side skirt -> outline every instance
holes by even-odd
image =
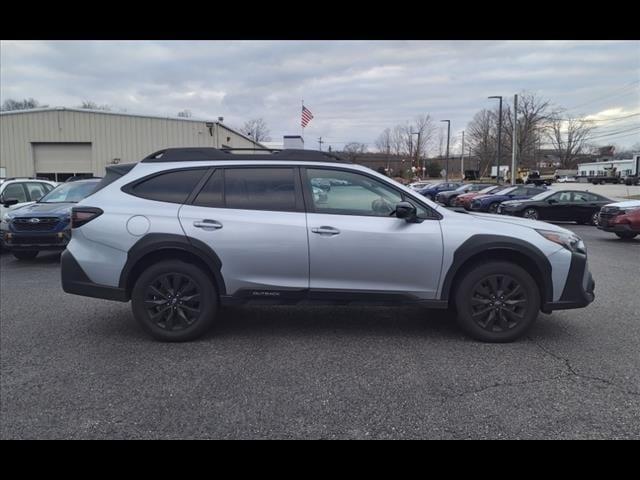
[[[224,295],[220,297],[221,305],[397,305],[419,305],[428,308],[448,309],[448,300],[425,300],[410,294],[398,293],[365,292],[357,291],[315,291],[306,289],[300,290],[257,290],[243,289],[232,295]]]

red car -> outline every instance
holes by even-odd
[[[494,193],[501,189],[506,187],[503,185],[495,185],[486,188],[482,190],[475,192],[470,192],[465,194],[461,194],[453,200],[452,205],[456,207],[463,207],[467,210],[470,210],[471,204],[473,199],[481,195],[486,195]]]
[[[631,239],[640,234],[640,201],[636,200],[633,200],[605,205],[600,211],[598,228],[605,231],[615,233],[620,239]]]

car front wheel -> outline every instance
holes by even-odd
[[[467,334],[476,339],[487,342],[510,342],[522,336],[532,325],[537,318],[540,307],[540,296],[538,286],[532,277],[522,268],[512,263],[499,261],[492,261],[469,270],[462,279],[455,292],[455,301],[458,323]]]
[[[599,224],[599,212],[594,212],[596,213],[593,213],[590,219],[590,221],[591,225],[596,226],[600,225]]]
[[[217,293],[211,278],[198,266],[177,260],[171,260],[155,264],[147,268],[136,281],[131,297],[133,314],[143,329],[155,338],[162,341],[177,342],[193,340],[204,334],[214,323],[218,304]]]
[[[635,238],[638,234],[639,233],[631,232],[616,232],[616,234],[620,239],[624,239],[626,240]]]

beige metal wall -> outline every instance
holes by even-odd
[[[94,175],[102,176],[106,165],[111,164],[114,158],[120,159],[120,163],[136,162],[153,152],[167,147],[194,146],[245,148],[252,148],[257,145],[249,139],[215,122],[211,134],[205,122],[189,120],[159,118],[88,111],[59,110],[13,113],[3,113],[0,117],[0,167],[5,167],[7,177],[16,176],[30,176],[36,174],[33,143],[53,143],[62,142],[91,144],[91,164]]]

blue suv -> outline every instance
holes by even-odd
[[[441,192],[447,191],[451,191],[456,189],[463,185],[462,183],[458,182],[442,182],[438,183],[432,184],[418,190],[420,194],[431,200],[434,200],[437,194]]]
[[[89,180],[80,180],[62,184],[52,190],[35,203],[13,210],[3,217],[1,227],[4,246],[11,250],[14,256],[21,260],[29,260],[35,258],[41,250],[63,250],[66,246],[70,239],[70,223],[71,207],[94,191],[100,179],[91,179]]]
[[[497,213],[497,209],[501,202],[509,200],[521,200],[530,198],[546,190],[546,187],[542,186],[538,187],[528,186],[511,186],[492,194],[484,195],[476,197],[471,204],[471,211],[482,212]]]

